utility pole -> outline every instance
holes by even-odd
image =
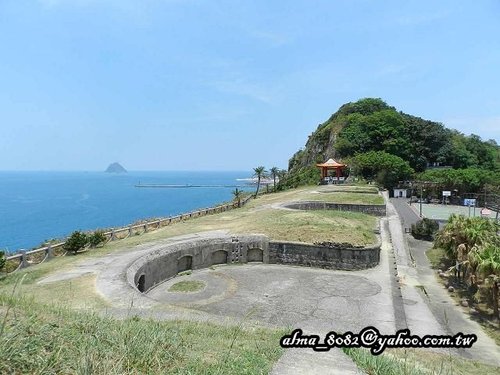
[[[424,186],[420,185],[420,201],[419,199],[420,203],[420,216],[422,219],[422,207],[423,191],[423,187]]]

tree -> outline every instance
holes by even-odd
[[[432,241],[434,234],[438,231],[439,227],[438,222],[432,219],[427,218],[423,218],[423,219],[419,221],[411,226],[411,232],[414,238],[418,239],[422,239]]]
[[[254,169],[254,176],[258,177],[257,178],[257,186],[255,196],[256,199],[259,191],[261,179],[265,177],[266,171],[264,166],[259,166],[255,168]]]
[[[439,184],[444,189],[453,190],[457,190],[462,193],[470,193],[482,191],[486,185],[498,186],[500,179],[500,172],[496,171],[489,171],[484,169],[472,168],[468,168],[464,169],[438,169],[428,170],[416,176],[418,180],[431,182]]]
[[[84,248],[88,243],[88,237],[85,233],[78,231],[74,231],[71,235],[66,241],[63,247],[66,251],[71,251],[75,254],[80,250]]]
[[[106,240],[106,236],[105,236],[103,231],[97,230],[99,231],[96,231],[87,237],[87,241],[90,246],[94,248],[99,246],[105,242]]]
[[[500,281],[500,243],[495,244],[491,243],[484,245],[475,247],[469,254],[469,261],[478,274],[489,281],[491,292],[491,297],[495,318],[500,319],[499,313],[498,300]]]
[[[452,260],[458,263],[457,268],[460,267],[477,278],[477,274],[490,281],[491,286],[491,302],[495,313],[495,317],[498,318],[498,291],[500,280],[500,237],[496,234],[500,228],[499,224],[486,218],[478,217],[467,218],[461,215],[452,215],[443,229],[438,232],[434,246],[444,249],[447,257]],[[465,260],[460,256],[459,251],[460,247],[469,249]]]
[[[337,141],[341,147],[336,149],[342,157],[349,156],[355,153],[362,153],[372,151],[384,151],[401,157],[407,159],[410,155],[409,151],[410,147],[410,141],[406,133],[406,128],[404,119],[402,115],[394,110],[384,110],[365,115],[358,113],[354,113],[347,116],[346,124],[340,132]]]
[[[0,269],[1,271],[4,267],[6,262],[5,252],[1,250],[0,251]]]
[[[370,151],[370,152],[359,154],[352,158],[350,162],[354,174],[370,180],[375,180],[381,185],[387,188],[390,188],[397,185],[398,181],[409,179],[414,172],[408,162],[397,156],[381,151]]]
[[[236,202],[237,202],[238,206],[238,208],[242,206],[241,205],[242,191],[237,188],[232,192],[232,193]]]
[[[273,191],[276,191],[276,179],[279,173],[279,169],[276,167],[272,167],[270,170],[271,175],[273,179]]]

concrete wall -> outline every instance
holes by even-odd
[[[127,270],[127,279],[130,284],[144,293],[156,285],[171,278],[184,271],[206,268],[218,264],[257,262],[315,267],[331,269],[350,270],[364,269],[376,266],[379,262],[380,256],[380,243],[366,248],[352,247],[347,244],[334,244],[330,247],[308,244],[288,242],[269,241],[267,237],[262,235],[249,235],[251,236],[228,237],[219,237],[181,242],[161,246],[144,256],[136,260]]]
[[[283,205],[283,207],[300,210],[333,210],[344,211],[359,212],[376,216],[386,216],[386,208],[385,204],[380,205],[356,204],[334,203],[325,202],[317,201],[300,201],[288,203]]]
[[[360,248],[338,245],[334,247],[326,247],[309,244],[286,242],[277,242],[271,241],[269,244],[269,262],[278,264],[297,265],[330,269],[351,270],[356,270],[370,268],[378,265],[380,258],[380,243],[370,247]]]
[[[135,261],[127,270],[127,278],[130,284],[136,287],[141,286],[141,292],[145,292],[156,285],[171,278],[184,271],[206,268],[216,264],[245,263],[249,261],[260,261],[269,264],[268,238],[261,235],[251,235],[253,236],[222,237],[174,243],[160,247]]]

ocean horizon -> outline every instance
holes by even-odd
[[[247,185],[240,180],[252,177],[252,171],[187,171],[131,171],[121,174],[112,174],[99,171],[0,171],[0,249],[10,253],[23,249],[36,248],[45,241],[57,238],[64,238],[76,230],[87,231],[124,226],[145,219],[171,216],[201,208],[205,208],[232,200],[232,192],[236,186],[244,190],[252,191],[255,187]],[[136,187],[150,184],[204,186],[202,187],[156,188]]]

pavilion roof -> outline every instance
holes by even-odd
[[[317,163],[317,167],[328,167],[332,168],[345,167],[346,165],[338,162],[331,158],[326,161],[326,162],[318,164]]]

